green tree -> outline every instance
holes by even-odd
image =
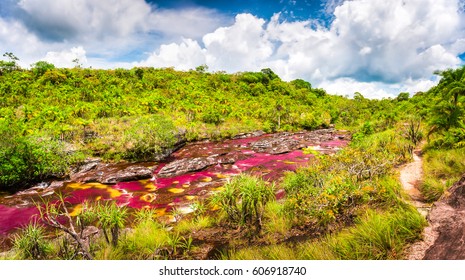
[[[439,91],[445,99],[452,99],[453,105],[457,106],[458,101],[459,97],[465,95],[465,66],[457,69],[450,69],[443,71],[436,71],[435,74],[443,77],[439,83]]]
[[[7,52],[3,54],[3,56],[8,58],[8,61],[6,61],[0,60],[0,74],[2,74],[6,72],[10,72],[21,69],[17,63],[20,60],[11,52]]]
[[[447,131],[453,127],[458,127],[460,118],[463,114],[463,106],[461,106],[460,97],[465,95],[465,66],[457,69],[450,69],[443,71],[437,71],[435,74],[442,76],[438,86],[432,89],[433,97],[436,99],[430,111],[432,115],[430,121],[431,128],[429,135],[433,133],[441,133]]]
[[[31,69],[32,71],[36,76],[37,77],[41,76],[46,72],[49,70],[55,69],[55,66],[51,63],[44,61],[39,61],[31,65],[32,69]]]

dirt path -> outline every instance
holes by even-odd
[[[400,181],[404,190],[406,191],[410,198],[411,204],[416,207],[421,214],[426,217],[431,209],[431,205],[424,203],[422,195],[418,188],[419,185],[423,177],[421,150],[415,150],[413,154],[413,162],[404,165],[400,170]],[[437,234],[429,224],[423,231],[423,240],[413,244],[413,245],[406,250],[406,258],[410,260],[418,260],[423,258],[427,249],[434,244],[437,237]]]
[[[403,166],[400,171],[400,181],[404,189],[410,197],[412,203],[418,210],[422,215],[426,217],[431,207],[431,205],[424,203],[423,200],[424,200],[422,195],[417,186],[421,183],[423,177],[422,162],[422,158],[420,155],[421,150],[415,150],[413,154],[413,162],[410,163]]]

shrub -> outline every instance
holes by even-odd
[[[160,115],[147,116],[139,117],[135,122],[124,134],[124,145],[126,149],[125,157],[129,159],[142,160],[152,160],[165,149],[171,148],[176,143],[175,135],[176,131],[174,125],[171,121]]]
[[[31,181],[36,181],[45,179],[51,177],[62,177],[67,174],[70,165],[80,160],[81,153],[67,153],[64,143],[46,136],[31,135],[29,136],[22,136],[19,131],[12,128],[11,130],[6,127],[0,127],[0,131],[2,136],[0,140],[0,188],[5,188],[15,190],[25,185]]]

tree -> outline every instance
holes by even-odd
[[[407,92],[403,92],[399,93],[396,99],[398,101],[405,101],[409,99],[409,93]]]
[[[461,109],[459,106],[459,97],[465,95],[465,66],[457,69],[448,69],[444,71],[436,71],[435,74],[442,76],[442,77],[435,91],[438,96],[439,100],[433,108],[433,117],[431,122],[434,123],[433,128],[431,132],[442,130],[449,130],[450,128],[458,125],[459,118],[461,115]]]
[[[198,72],[201,73],[206,73],[204,72],[208,71],[208,66],[205,64],[198,66],[194,69]]]
[[[296,89],[306,89],[311,90],[311,84],[308,82],[304,80],[300,79],[296,79],[290,82],[290,83],[295,86]]]
[[[440,92],[444,98],[453,99],[453,106],[457,106],[459,96],[465,95],[465,66],[457,69],[448,69],[444,71],[436,71],[435,74],[442,76],[442,78],[439,83]]]
[[[262,73],[270,80],[279,79],[279,76],[274,73],[270,68],[263,68],[265,69],[261,69],[261,73]]]
[[[0,74],[2,74],[5,72],[13,72],[11,71],[19,70],[20,68],[17,63],[20,60],[14,54],[10,52],[7,52],[3,54],[3,56],[8,58],[9,60],[10,61],[6,61],[0,60]]]
[[[51,63],[44,61],[39,61],[31,65],[32,69],[31,68],[32,72],[36,75],[36,77],[42,76],[46,71],[51,70],[55,69],[55,66]]]

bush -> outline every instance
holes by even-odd
[[[0,128],[1,135],[0,144],[0,188],[5,188],[11,190],[16,190],[26,185],[31,181],[36,181],[45,179],[51,177],[62,177],[67,174],[69,166],[80,160],[81,154],[77,153],[73,154],[66,151],[64,143],[46,136],[36,136],[38,135],[23,136],[15,129],[11,129]]]
[[[207,108],[203,113],[202,112],[201,119],[204,123],[218,125],[222,122],[223,122],[222,117],[222,115],[219,110],[215,109],[217,108],[209,107],[211,108]]]
[[[126,149],[125,157],[129,159],[140,160],[152,160],[156,158],[158,154],[162,153],[165,149],[169,149],[175,144],[176,140],[175,136],[176,130],[174,124],[166,118],[160,115],[147,116],[139,117],[131,127],[125,132],[123,142]]]

